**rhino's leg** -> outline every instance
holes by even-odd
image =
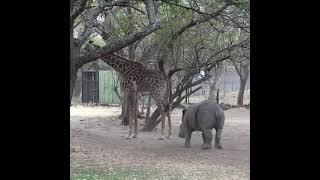
[[[202,135],[203,141],[204,142],[202,146],[203,148],[207,142],[206,138],[204,134],[204,131],[202,131]]]
[[[222,149],[222,146],[220,141],[221,139],[222,129],[216,129],[215,142],[215,148],[220,149]]]
[[[205,149],[210,149],[211,147],[212,137],[213,139],[212,131],[211,129],[207,129],[202,132],[204,132],[203,135],[205,136],[205,140],[206,140],[203,145],[202,148]]]
[[[188,128],[186,128],[185,131],[185,147],[189,148],[190,146],[191,148],[190,143],[192,131]]]

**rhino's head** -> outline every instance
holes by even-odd
[[[185,138],[185,126],[184,122],[186,122],[184,120],[185,112],[188,110],[184,109],[182,111],[182,121],[180,127],[179,135],[178,136],[182,138]]]

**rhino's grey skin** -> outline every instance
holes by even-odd
[[[190,143],[191,135],[193,131],[203,131],[202,136],[204,143],[202,146],[203,149],[210,149],[213,136],[212,134],[212,130],[214,127],[216,131],[215,142],[215,147],[221,150],[222,146],[220,142],[222,130],[224,125],[225,117],[223,111],[218,104],[212,101],[207,100],[192,106],[190,106],[187,110],[183,109],[182,122],[180,128],[179,137],[185,138],[185,147],[190,147]]]

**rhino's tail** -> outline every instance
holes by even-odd
[[[220,110],[219,109],[216,113],[216,118],[217,122],[216,127],[218,129],[222,129],[224,125],[225,117],[224,112]]]

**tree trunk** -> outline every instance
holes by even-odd
[[[216,95],[217,91],[217,87],[220,81],[221,81],[221,77],[223,72],[223,66],[222,62],[220,62],[216,64],[215,68],[211,70],[211,72],[213,76],[210,80],[209,83],[209,88],[210,86],[208,100],[216,101],[217,96]]]
[[[77,69],[73,63],[70,63],[70,106],[71,104],[73,93],[74,88],[77,76]],[[71,60],[70,62],[72,62]]]
[[[73,93],[75,85],[76,80],[77,78],[77,74],[79,67],[79,66],[76,62],[76,57],[77,59],[80,55],[80,48],[81,48],[78,42],[73,37],[73,24],[70,24],[70,29],[69,33],[70,37],[70,45],[69,43],[70,49],[70,102],[69,104],[71,105]],[[72,8],[69,9],[72,11]]]
[[[237,101],[237,105],[243,105],[243,100],[245,88],[246,83],[248,78],[249,72],[249,61],[245,61],[240,64],[240,68],[238,70],[239,72],[238,73],[240,77],[240,87],[239,89]]]
[[[148,131],[152,131],[160,122],[160,118],[159,120],[160,114],[160,110],[159,108],[155,108],[157,109],[155,110],[150,118],[148,118],[146,125],[143,129],[143,130]]]
[[[82,73],[81,68],[80,68],[77,73],[77,76],[76,81],[74,87],[75,85],[73,92],[73,97],[80,97],[82,89]]]
[[[185,99],[185,103],[188,103],[188,99],[186,97]],[[188,89],[186,89],[185,92],[186,95],[188,93]]]
[[[151,100],[151,95],[149,95],[148,98],[147,110],[146,115],[145,122],[147,125],[150,117]]]
[[[73,97],[73,91],[76,79],[76,70],[74,60],[74,54],[73,48],[74,50],[73,39],[73,25],[70,25],[70,30],[69,34],[70,42],[69,47],[70,45],[70,95],[70,101],[69,103],[71,107],[72,95]],[[70,0],[70,14],[72,14],[73,8],[73,0]]]
[[[152,131],[160,122],[161,121],[159,117],[160,117],[160,110],[161,109],[157,108],[156,109],[153,113],[151,117],[149,119],[147,124],[146,122],[146,126],[142,129],[145,131]],[[177,96],[181,96],[181,93],[184,92],[180,90],[179,89],[180,93],[176,94],[176,97],[173,97],[170,101],[169,103],[173,105],[171,107],[170,111],[171,111],[175,108],[179,106],[181,102],[182,101],[189,96],[201,89],[201,87],[198,87],[184,96],[180,98],[174,102],[172,103],[172,102]]]
[[[129,121],[128,117],[129,113],[129,105],[134,103],[129,102],[130,100],[129,95],[128,97],[127,93],[124,93],[125,95],[123,99],[124,99],[122,103],[122,113],[121,111],[122,117],[122,122],[121,124],[125,126],[129,125]],[[134,56],[135,52],[134,43],[133,43],[128,46],[128,58],[134,60]],[[132,15],[131,8],[127,8],[127,12],[131,20],[132,18],[131,13]],[[130,22],[129,27],[128,36],[132,31],[132,21],[128,21]]]
[[[169,100],[169,104],[171,104],[171,108],[170,111],[179,106],[182,101],[187,97],[191,95],[201,89],[201,86],[193,90],[188,92],[189,93],[181,97],[181,95],[186,89],[190,89],[191,87],[196,86],[206,81],[212,77],[211,75],[208,75],[203,78],[194,82],[190,82],[181,87],[181,86],[178,85],[179,89],[178,87],[175,92],[171,95],[170,96]],[[148,121],[148,122],[144,128],[142,129],[145,131],[150,131],[156,127],[159,124],[160,120],[161,119],[158,119],[160,115],[159,108],[157,108],[152,115]],[[192,78],[192,74],[190,74],[184,77],[185,78]]]
[[[205,95],[205,84],[203,82],[202,84],[201,87],[202,85],[202,90],[201,95]]]
[[[216,99],[216,103],[219,104],[219,87],[217,90]]]
[[[141,100],[142,98],[142,105],[140,113],[140,115],[143,115],[144,113],[145,99],[142,95]]]
[[[72,46],[74,47],[71,47],[70,58],[70,106],[71,104],[72,98],[75,85],[77,77],[77,72],[79,68],[76,64],[74,58],[75,58],[79,55],[80,51],[80,48],[79,48],[75,46],[71,45]]]
[[[215,100],[216,98],[216,88],[215,84],[210,84],[210,86],[208,100]]]
[[[121,103],[121,113],[119,117],[119,119],[123,119],[124,114],[125,110],[125,102],[123,101],[127,101],[125,99],[125,97],[123,97]]]
[[[238,93],[237,104],[238,105],[243,105],[243,100],[245,88],[246,83],[247,79],[246,77],[246,79],[240,78],[240,88]]]
[[[186,96],[185,101],[185,103],[190,103],[189,96]],[[187,90],[186,88],[185,94],[189,94],[190,90],[189,87]]]

